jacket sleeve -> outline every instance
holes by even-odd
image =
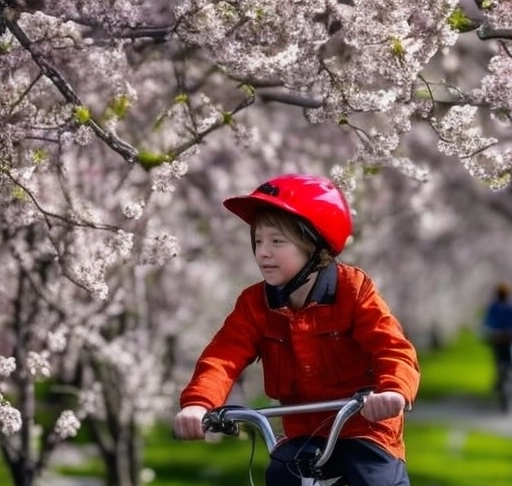
[[[196,363],[192,378],[181,394],[180,401],[181,408],[192,405],[201,405],[208,409],[220,406],[224,403],[234,383],[246,367],[255,360],[258,354],[258,331],[255,320],[251,315],[249,302],[250,298],[247,292],[243,292],[238,298],[234,308],[228,316],[223,325],[203,351]]]
[[[355,308],[353,337],[365,351],[372,355],[372,370],[375,377],[378,392],[387,391],[395,391],[402,394],[410,407],[416,396],[419,387],[420,375],[416,351],[413,345],[405,336],[400,324],[378,292],[373,281],[366,274],[356,295],[357,303]]]

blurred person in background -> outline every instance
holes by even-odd
[[[512,361],[512,303],[510,300],[510,286],[504,282],[499,282],[494,288],[493,294],[492,298],[485,311],[483,322],[483,329],[484,337],[492,349],[495,365],[496,374],[494,387],[498,389],[500,385],[510,372]]]

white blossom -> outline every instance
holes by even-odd
[[[52,352],[62,352],[66,348],[68,331],[64,326],[60,326],[56,329],[48,332],[47,339],[48,349]]]
[[[8,357],[0,356],[0,377],[9,377],[11,374],[16,368],[16,361],[14,357]]]
[[[27,357],[27,364],[30,374],[36,378],[47,378],[51,376],[51,366],[49,360],[50,355],[48,351],[44,351],[39,353],[33,351],[29,351]]]
[[[166,232],[163,232],[153,237],[147,238],[144,242],[141,257],[141,264],[158,265],[163,265],[173,258],[174,258],[179,254],[180,248],[177,238]]]
[[[0,403],[0,429],[2,433],[7,436],[14,434],[20,430],[22,425],[21,414],[19,410],[13,407],[7,402],[3,401],[5,402]]]
[[[56,422],[54,429],[55,434],[62,440],[72,437],[76,436],[81,424],[75,414],[72,410],[64,410],[60,415]]]
[[[102,384],[99,382],[95,382],[86,389],[81,389],[79,395],[79,404],[77,412],[77,416],[81,419],[83,419],[87,416],[104,417],[104,407],[102,399],[103,397]]]
[[[114,252],[113,258],[120,258],[124,260],[128,259],[130,257],[133,246],[133,241],[134,237],[133,233],[126,232],[120,229],[109,242],[109,246]]]
[[[152,186],[153,191],[168,193],[169,192],[173,192],[175,188],[174,183],[188,172],[188,164],[182,160],[178,160],[171,163],[165,163],[155,169],[151,179],[153,179]]]
[[[129,202],[125,203],[122,209],[124,215],[129,219],[137,220],[141,218],[144,210],[145,203],[143,200],[138,202]]]
[[[477,112],[477,107],[468,105],[454,106],[450,108],[445,116],[440,120],[433,120],[433,124],[441,138],[438,143],[438,147],[440,151],[448,155],[457,155],[461,157],[471,156],[484,149],[493,145],[498,141],[493,137],[486,137],[481,134],[481,130],[475,123],[474,118]]]
[[[349,165],[345,166],[336,165],[331,168],[330,177],[333,181],[340,189],[346,197],[349,204],[353,207],[354,198],[354,194],[357,184],[357,178],[360,177],[360,172],[357,167]]]
[[[82,124],[73,135],[73,138],[76,143],[81,146],[85,146],[89,144],[93,140],[94,134],[91,128]]]

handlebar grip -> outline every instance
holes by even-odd
[[[222,407],[220,408],[214,409],[206,413],[203,418],[202,423],[203,430],[206,432],[222,433],[231,436],[238,436],[240,431],[240,426],[236,421],[225,419],[225,412],[231,407]]]

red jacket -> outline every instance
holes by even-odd
[[[320,272],[307,304],[303,308],[296,310],[284,305],[276,288],[260,282],[244,290],[239,297],[233,310],[198,360],[192,379],[181,395],[181,406],[198,405],[213,408],[223,404],[233,384],[247,365],[258,359],[262,361],[266,395],[286,404],[345,398],[362,388],[373,387],[375,391],[396,391],[402,394],[410,405],[414,401],[419,385],[419,371],[416,353],[412,344],[404,337],[401,326],[377,291],[373,282],[361,269],[343,264],[333,264]],[[348,421],[342,431],[341,436],[367,438],[379,444],[395,457],[405,458],[403,438],[403,416],[371,423],[358,414]],[[333,416],[333,412],[292,415],[283,418],[284,433],[289,437],[312,434],[327,435]],[[326,427],[318,427],[329,419]]]

